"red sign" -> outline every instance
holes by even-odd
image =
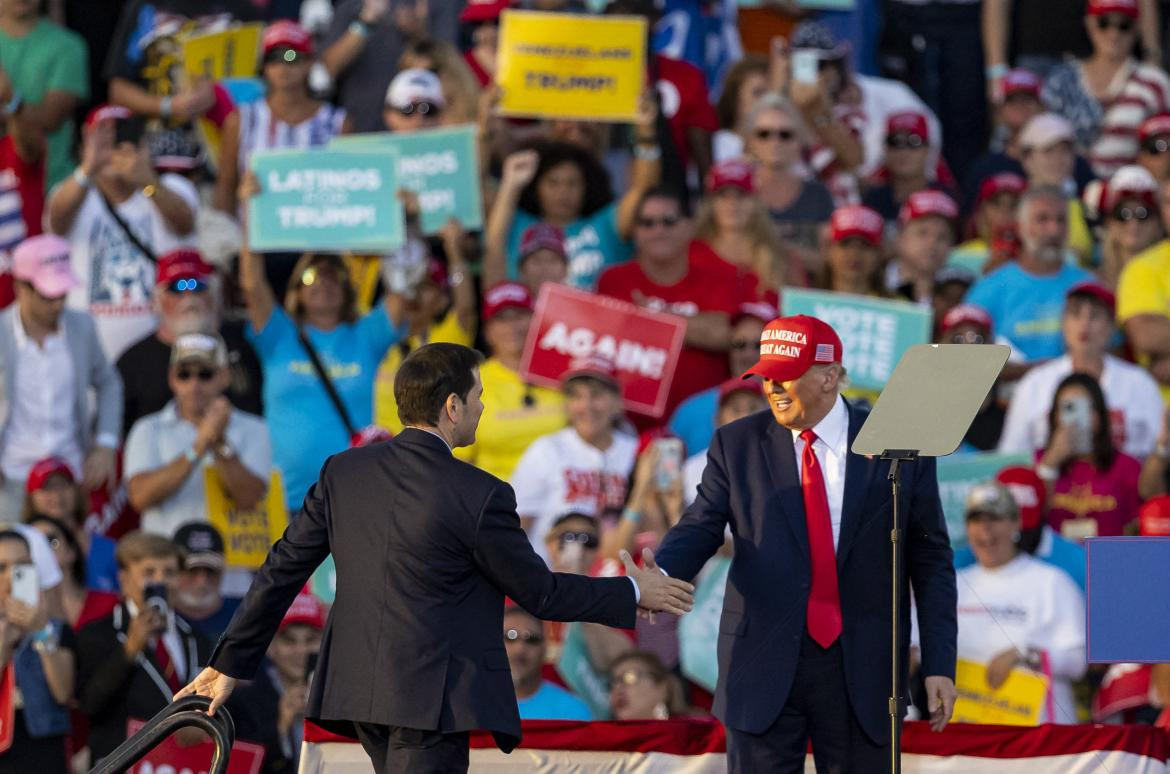
[[[3,667],[0,677],[0,754],[8,751],[12,746],[14,734],[14,712],[15,708],[14,693],[14,666],[10,663]]]
[[[215,749],[214,743],[210,740],[191,746],[180,746],[174,733],[128,770],[130,774],[207,774]],[[259,774],[265,754],[263,746],[249,742],[236,741],[230,751],[227,774]],[[145,724],[142,720],[129,719],[127,732],[131,736]]]
[[[551,283],[545,283],[538,298],[521,365],[521,376],[534,383],[557,388],[572,359],[598,353],[610,358],[617,367],[626,409],[659,418],[663,413],[685,335],[685,318],[647,310],[626,302]]]

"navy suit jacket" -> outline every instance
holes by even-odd
[[[657,562],[669,575],[690,581],[724,541],[726,525],[730,525],[734,546],[718,637],[719,673],[714,712],[727,726],[750,733],[761,734],[774,723],[785,704],[796,671],[805,623],[811,571],[803,498],[791,430],[780,426],[767,410],[719,428],[711,444],[697,498],[657,550]],[[892,504],[888,462],[848,453],[840,532],[836,554],[843,623],[841,641],[849,698],[861,728],[877,743],[886,744],[889,736],[890,595]],[[902,522],[905,530],[904,563],[917,605],[924,674],[954,677],[956,654],[956,583],[951,550],[939,497],[934,459],[925,457],[902,467]],[[866,418],[867,411],[848,405],[850,445]],[[909,595],[901,619],[904,664],[910,636]]]

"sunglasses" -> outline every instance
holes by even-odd
[[[668,228],[672,227],[678,224],[681,219],[679,215],[668,215],[658,218],[638,217],[636,222],[638,227],[648,229],[652,228],[659,225]]]
[[[963,334],[956,334],[951,337],[951,343],[956,344],[981,344],[985,343],[985,339],[983,335],[973,332]]]
[[[339,283],[342,281],[339,272],[335,269],[331,267],[326,267],[310,266],[302,273],[300,282],[303,286],[311,286],[320,280],[327,278]]]
[[[176,371],[176,379],[181,382],[185,382],[197,377],[200,382],[210,382],[215,376],[215,371],[209,368],[189,369],[185,368],[181,368]]]
[[[612,677],[610,681],[610,690],[620,684],[629,685],[634,685],[642,679],[650,676],[649,673],[642,670],[631,668],[623,671]]]
[[[167,291],[178,294],[187,292],[200,293],[205,292],[208,288],[208,284],[203,280],[196,278],[181,278],[173,281],[167,285]]]
[[[399,108],[395,108],[398,112],[404,116],[409,116],[416,113],[421,116],[438,117],[441,111],[440,107],[432,102],[422,102],[412,103]]]
[[[279,47],[270,51],[264,56],[263,60],[265,64],[279,63],[288,64],[294,64],[307,58],[307,55],[287,47]]]
[[[1113,216],[1115,219],[1123,222],[1136,221],[1143,222],[1151,218],[1153,214],[1149,209],[1143,206],[1138,206],[1134,207],[1119,207],[1114,211]]]
[[[504,632],[504,637],[507,642],[513,642],[520,641],[526,644],[539,644],[543,642],[544,638],[542,634],[514,629],[509,629]]]
[[[899,134],[887,137],[885,143],[887,149],[895,150],[910,149],[917,149],[925,146],[925,140],[921,137],[917,135],[907,134]]]
[[[561,534],[558,538],[561,546],[572,543],[580,543],[586,548],[597,548],[599,545],[599,539],[597,535],[589,532],[566,532]]]
[[[1110,15],[1101,15],[1096,18],[1096,25],[1099,30],[1104,31],[1114,28],[1123,33],[1131,32],[1135,26],[1133,20],[1128,17],[1124,16],[1111,17]]]
[[[759,341],[755,339],[749,340],[734,340],[731,345],[731,349],[734,351],[740,351],[752,349],[758,351],[759,347]]]
[[[771,139],[777,139],[784,142],[789,142],[795,139],[796,135],[794,131],[790,129],[773,129],[759,128],[754,131],[754,135],[756,139],[763,141]]]
[[[1162,138],[1157,138],[1146,142],[1142,146],[1142,152],[1152,155],[1160,155],[1170,151],[1170,139]]]

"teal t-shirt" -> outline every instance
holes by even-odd
[[[590,721],[594,719],[587,705],[579,698],[551,682],[545,681],[534,695],[517,701],[520,716],[522,720],[565,720]]]
[[[605,268],[627,261],[632,253],[632,244],[619,236],[617,225],[617,205],[615,201],[586,217],[580,218],[564,228],[566,249],[569,261],[568,284],[587,291],[594,291],[599,277]],[[538,223],[540,219],[522,210],[517,210],[508,239],[507,250],[507,271],[509,278],[519,279],[519,251],[522,234],[529,226]]]
[[[16,38],[0,32],[0,65],[26,104],[39,104],[50,91],[61,91],[74,95],[83,101],[89,98],[89,79],[86,43],[77,34],[45,19],[40,19],[32,30],[24,37]],[[71,173],[74,166],[72,143],[75,129],[73,119],[69,118],[47,137],[48,149],[46,175],[46,191]]]

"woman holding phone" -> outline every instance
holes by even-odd
[[[28,542],[20,533],[10,529],[0,529],[0,663],[5,671],[13,669],[16,689],[20,691],[23,705],[14,711],[12,747],[0,757],[0,774],[26,774],[32,770],[42,774],[64,774],[69,771],[65,741],[71,727],[67,704],[74,690],[74,643],[71,630],[63,621],[51,619],[41,596]]]
[[[1048,524],[1066,538],[1079,542],[1088,537],[1122,535],[1137,517],[1140,500],[1137,487],[1142,464],[1115,448],[1112,437],[1109,414],[1099,383],[1088,374],[1074,373],[1065,378],[1057,388],[1049,416],[1050,435],[1046,447],[1039,456],[1036,471],[1049,489]]]

